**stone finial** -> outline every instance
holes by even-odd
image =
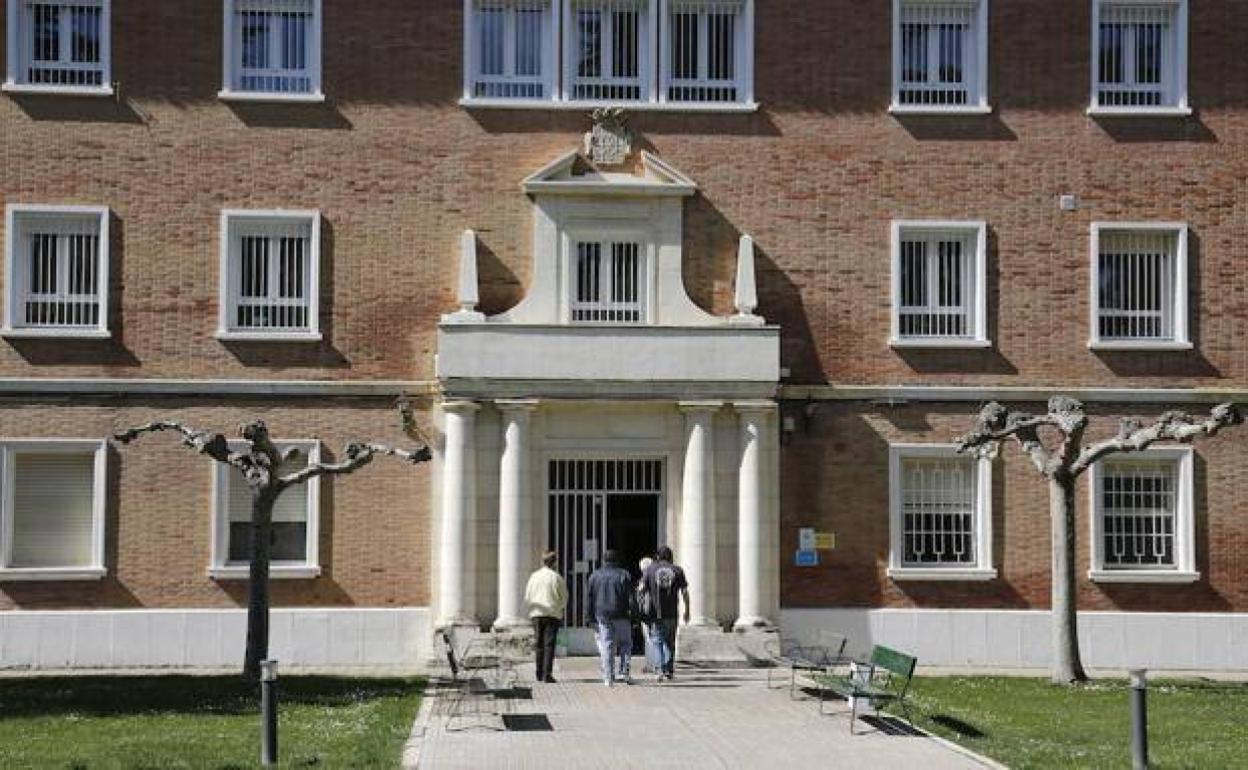
[[[742,235],[739,242],[734,303],[737,313],[732,319],[733,324],[750,325],[763,325],[764,319],[754,313],[758,305],[755,272],[755,253],[753,239],[748,235]]]
[[[468,229],[463,231],[460,241],[461,247],[457,287],[457,301],[460,308],[454,313],[443,316],[443,321],[449,323],[460,323],[484,320],[484,315],[476,310],[479,298],[477,262],[477,239],[474,230]]]

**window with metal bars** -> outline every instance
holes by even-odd
[[[1097,228],[1095,341],[1114,342],[1184,342],[1175,323],[1179,316],[1178,292],[1175,287],[1179,284],[1181,231],[1170,229],[1117,229]]]
[[[553,72],[553,14],[550,0],[474,0],[470,6],[468,67],[472,77],[467,97],[482,99],[549,99],[552,95],[551,83]]]
[[[650,3],[658,0],[567,0],[565,23],[565,99],[592,102],[617,102],[642,101],[650,99]]]
[[[748,52],[746,6],[742,0],[668,0],[663,29],[663,96],[667,102],[737,102],[743,99],[744,89],[743,74],[747,68],[744,59]]]
[[[1172,460],[1130,460],[1105,461],[1098,488],[1101,529],[1103,568],[1109,570],[1176,568],[1177,507],[1179,482],[1179,462]]]
[[[1131,2],[1110,2],[1103,0],[1095,4],[1094,37],[1094,108],[1131,109],[1182,107],[1186,99],[1186,56],[1185,33],[1186,3],[1167,0],[1149,3]]]
[[[264,94],[300,97],[320,95],[320,72],[321,0],[226,0],[226,20],[225,95],[242,94]]]
[[[893,344],[972,345],[987,345],[984,327],[984,248],[986,224],[977,222],[893,222],[893,275],[894,291]]]
[[[983,48],[986,44],[986,10],[981,0],[947,0],[939,3],[928,0],[897,0],[895,6],[894,107],[953,110],[986,105],[986,96]]]
[[[976,460],[972,458],[908,457],[901,460],[901,537],[902,543],[901,566],[908,567],[974,566],[978,561],[976,543],[977,513]]]
[[[9,218],[13,283],[11,287],[7,320],[9,333],[104,333],[107,328],[107,211],[97,209],[10,207]]]
[[[233,334],[318,336],[316,293],[319,228],[319,217],[314,214],[272,214],[227,213],[226,220],[228,248],[225,265],[228,290],[222,327],[223,337]]]
[[[636,242],[612,241],[581,241],[576,243],[575,263],[572,279],[571,320],[575,322],[639,323],[644,321],[645,272],[642,262],[642,245]]]
[[[110,90],[109,0],[10,0],[9,17],[17,27],[17,34],[10,37],[17,44],[16,71],[9,71],[10,84],[48,89],[81,89]]]

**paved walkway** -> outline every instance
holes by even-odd
[[[497,703],[503,715],[457,716],[451,726],[466,729],[447,731],[448,699],[434,693],[424,702],[405,756],[405,766],[423,770],[574,767],[601,768],[683,768],[766,768],[770,770],[797,770],[801,768],[854,768],[922,770],[982,768],[986,765],[938,740],[921,735],[891,734],[875,724],[858,721],[856,736],[848,733],[848,708],[840,701],[827,703],[831,713],[820,716],[817,702],[808,696],[791,701],[787,688],[766,689],[766,671],[744,670],[678,669],[676,681],[657,685],[650,676],[639,678],[637,685],[606,688],[598,679],[595,660],[577,658],[556,662],[557,684],[531,685],[532,665],[521,668],[520,697]]]

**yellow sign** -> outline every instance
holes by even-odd
[[[835,533],[827,532],[817,532],[814,537],[815,543],[815,548],[821,550],[830,550],[835,549]]]

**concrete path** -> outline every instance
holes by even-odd
[[[895,768],[931,770],[996,767],[925,735],[890,734],[877,723],[858,722],[856,736],[848,732],[848,707],[841,701],[828,701],[829,714],[820,715],[817,702],[808,696],[791,701],[786,687],[767,690],[765,670],[679,669],[674,682],[658,684],[649,676],[639,677],[637,685],[608,688],[599,681],[595,661],[581,658],[557,661],[556,684],[531,685],[532,665],[521,668],[520,697],[482,705],[503,715],[456,716],[447,731],[449,699],[434,692],[424,702],[404,757],[405,766],[425,770],[558,767],[674,769],[729,768],[765,768],[769,770],[797,770],[801,768]]]

